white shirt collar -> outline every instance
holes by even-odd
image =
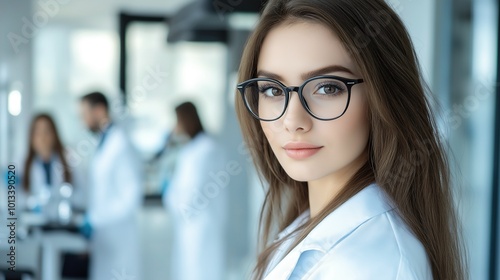
[[[371,184],[352,197],[336,209],[321,221],[298,246],[301,252],[309,250],[319,250],[325,253],[331,249],[335,245],[346,235],[354,230],[365,222],[378,215],[384,213],[393,209],[394,207],[381,188],[375,184]]]
[[[289,225],[283,230],[279,233],[276,240],[280,240],[286,236],[294,231],[305,223],[310,219],[310,210],[308,209],[301,214]]]
[[[289,276],[302,252],[312,250],[316,250],[325,254],[348,234],[372,218],[386,212],[390,211],[394,207],[381,188],[375,184],[371,184],[359,192],[332,212],[326,217],[288,254],[276,265],[271,268],[266,275],[265,279],[282,279],[283,275]],[[279,239],[292,232],[309,220],[309,211],[305,211],[288,227],[280,234]]]
[[[395,207],[391,204],[382,189],[377,184],[371,184],[362,190],[336,209],[321,221],[308,235],[303,241],[301,245],[301,252],[313,249],[325,252],[335,245],[338,240],[359,226],[373,217],[385,212],[389,211]],[[310,219],[310,210],[308,209],[300,215],[288,226],[278,234],[277,239],[278,241],[294,231],[305,223]]]

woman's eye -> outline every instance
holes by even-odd
[[[265,88],[261,88],[260,91],[262,94],[268,97],[275,97],[283,95],[283,90],[279,88],[275,87],[263,87]]]
[[[323,95],[337,95],[341,94],[344,90],[343,88],[337,85],[333,84],[325,84],[327,85],[322,85],[318,87],[318,90],[314,93],[318,94]]]

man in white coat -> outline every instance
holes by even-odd
[[[142,196],[141,185],[141,175],[138,159],[124,131],[110,121],[107,98],[101,92],[93,92],[81,97],[81,112],[85,125],[92,131],[101,135],[90,167],[89,190],[89,203],[84,232],[90,240],[91,246],[90,280],[104,280],[122,277],[136,279],[141,279],[140,270],[140,251],[137,215],[140,209]]]

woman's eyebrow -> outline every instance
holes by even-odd
[[[334,72],[344,72],[349,74],[354,75],[353,72],[346,67],[339,65],[333,65],[325,67],[302,74],[301,77],[304,80],[306,80],[313,77],[323,75]]]
[[[334,72],[344,72],[349,74],[354,75],[352,71],[345,67],[340,65],[331,65],[319,69],[304,73],[301,76],[302,80],[306,80],[313,77],[323,75]],[[263,70],[259,70],[257,73],[257,77],[265,77],[281,81],[283,81],[283,79],[280,75]]]
[[[257,77],[264,77],[273,79],[281,81],[283,81],[282,77],[280,75],[276,74],[263,70],[258,70],[257,73]]]

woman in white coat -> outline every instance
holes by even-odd
[[[73,176],[71,168],[68,165],[64,153],[64,149],[62,144],[55,124],[51,116],[47,114],[38,114],[33,118],[30,129],[28,154],[24,164],[24,172],[22,184],[27,197],[27,208],[34,211],[44,211],[52,194],[56,192],[63,183],[68,183],[73,184]]]
[[[214,139],[205,133],[195,107],[192,103],[186,102],[176,107],[177,123],[174,133],[178,142],[186,142],[179,152],[177,161],[172,179],[163,198],[172,220],[172,235],[171,274],[169,279],[196,280],[225,280],[225,240],[227,192],[226,188],[229,178],[224,176],[224,156]]]
[[[99,134],[99,142],[94,157],[91,162],[89,184],[90,190],[88,212],[86,218],[86,224],[83,228],[86,235],[90,238],[91,248],[90,279],[95,280],[120,278],[118,277],[141,279],[141,264],[138,221],[137,216],[141,206],[142,196],[139,160],[124,131],[110,120],[108,110],[108,101],[102,93],[95,92],[82,96],[81,111],[84,122],[91,131]]]
[[[265,7],[260,20],[249,40],[243,54],[239,72],[238,96],[236,107],[243,134],[261,175],[269,184],[262,214],[262,250],[258,257],[254,279],[302,279],[382,280],[389,279],[466,279],[453,203],[447,162],[428,103],[411,40],[400,19],[384,0],[269,0]]]

